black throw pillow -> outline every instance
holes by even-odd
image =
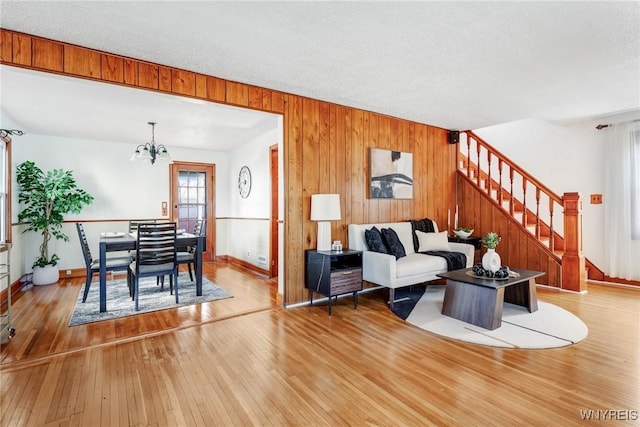
[[[382,236],[389,253],[395,255],[396,259],[406,256],[406,253],[404,247],[399,238],[397,234],[394,229],[388,228],[383,228],[381,231]]]
[[[389,253],[385,244],[383,240],[382,235],[379,229],[378,230],[375,226],[369,230],[365,230],[365,239],[369,250],[376,252],[388,254]]]
[[[432,220],[424,218],[420,220],[410,220],[412,227],[412,232],[414,248],[414,252],[419,252],[419,243],[417,235],[414,231],[431,232],[435,232]]]

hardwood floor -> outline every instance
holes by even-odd
[[[589,337],[577,345],[551,350],[515,350],[477,346],[442,338],[404,323],[386,308],[384,291],[361,294],[357,311],[349,297],[338,301],[330,318],[323,303],[283,310],[275,306],[275,285],[226,265],[206,265],[205,276],[234,294],[234,298],[193,307],[141,315],[131,319],[69,328],[66,323],[80,287],[78,281],[27,291],[14,306],[17,334],[3,349],[0,373],[2,426],[78,425],[82,426],[211,425],[390,425],[580,425],[587,410],[600,419],[592,424],[640,425],[640,290],[591,285],[587,294],[565,293],[539,286],[539,300],[554,303],[580,316],[589,327]]]

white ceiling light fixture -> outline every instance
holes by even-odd
[[[156,122],[148,122],[148,124],[152,126],[152,138],[150,143],[138,145],[134,153],[129,161],[144,162],[150,161],[153,165],[156,161],[164,163],[171,163],[172,161],[166,148],[164,145],[155,145],[155,135],[154,131]]]

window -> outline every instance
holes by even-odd
[[[190,232],[194,229],[195,223],[199,220],[207,219],[206,211],[207,207],[206,200],[206,173],[203,172],[180,170],[178,180],[178,227],[189,231]]]

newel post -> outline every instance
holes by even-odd
[[[562,257],[562,288],[568,290],[580,292],[586,291],[585,260],[582,250],[582,207],[579,193],[575,192],[570,192],[563,195],[564,218],[564,253]]]

